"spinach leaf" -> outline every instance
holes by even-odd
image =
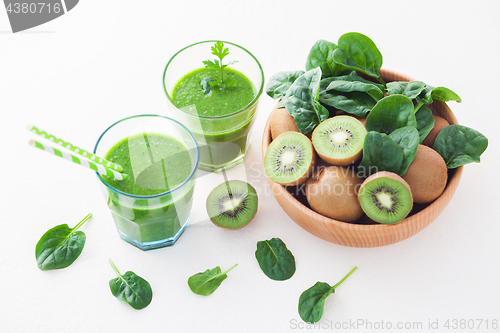
[[[198,273],[192,276],[188,280],[188,284],[193,293],[204,296],[207,296],[213,293],[227,277],[227,273],[237,266],[237,263],[230,268],[222,273],[219,265],[213,269],[207,269],[206,271]]]
[[[310,323],[314,323],[318,322],[321,318],[323,314],[324,310],[324,302],[328,296],[335,292],[336,288],[342,284],[357,268],[356,265],[349,273],[336,284],[332,286],[324,282],[318,282],[310,288],[304,291],[301,295],[299,299],[298,310],[300,316],[305,322]]]
[[[404,154],[402,148],[387,135],[388,134],[371,131],[366,134],[363,149],[363,157],[358,168],[358,176],[361,178],[366,178],[372,174],[381,171],[390,171],[399,174],[404,158]]]
[[[323,78],[328,77],[335,76],[348,70],[347,68],[334,62],[333,59],[333,53],[338,47],[337,45],[328,41],[324,40],[317,40],[313,45],[308,55],[306,62],[306,70],[310,70],[320,66]]]
[[[338,43],[339,48],[334,51],[333,56],[334,61],[338,64],[346,67],[349,69],[361,72],[378,79],[381,77],[379,72],[383,62],[382,54],[380,52],[373,41],[368,37],[359,33],[351,32],[343,35],[339,38]]]
[[[133,272],[129,271],[122,275],[118,270],[110,258],[109,262],[118,277],[110,280],[109,285],[111,292],[116,298],[125,302],[135,309],[139,310],[148,306],[152,299],[152,289],[149,283],[144,279],[140,277]]]
[[[443,101],[441,102],[454,101],[461,102],[461,99],[456,93],[449,89],[444,87],[435,87],[427,85],[425,89],[415,98],[417,105],[414,112],[416,113],[423,104],[431,104],[434,100]]]
[[[431,96],[433,100],[437,100],[443,102],[452,101],[461,102],[461,99],[456,93],[449,89],[444,87],[435,87],[431,92]]]
[[[296,269],[294,257],[290,250],[288,250],[284,242],[279,238],[272,238],[271,240],[259,241],[257,244],[257,248],[255,255],[261,269],[270,279],[281,281],[286,280],[292,277]]]
[[[429,85],[426,85],[426,86],[422,91],[415,99],[416,101],[419,105],[424,104],[431,104],[433,101],[431,94],[434,87]],[[415,112],[417,112],[417,108],[414,109],[416,109]]]
[[[328,78],[334,80],[328,80],[324,81],[326,82],[330,81],[329,85],[324,89],[328,91],[331,90],[342,92],[364,92],[371,96],[376,102],[384,97],[384,89],[382,85],[373,83],[369,81],[362,78],[353,72],[354,74],[332,78]]]
[[[298,128],[301,133],[306,134],[310,132],[320,123],[328,118],[329,114],[328,110],[318,102],[319,96],[319,87],[321,76],[321,70],[319,67],[306,72],[298,78],[290,87],[285,97],[285,105],[288,113],[294,117]]]
[[[434,126],[435,121],[432,112],[428,107],[424,106],[422,106],[415,114],[415,115],[417,122],[417,129],[419,133],[419,142],[422,143],[423,141],[430,132]]]
[[[444,159],[448,168],[451,169],[473,162],[480,162],[480,156],[486,149],[488,145],[488,139],[476,130],[460,125],[451,125],[443,128],[438,135],[436,139],[433,147]]]
[[[367,94],[358,92],[342,93],[333,90],[329,91],[320,91],[319,97],[319,101],[324,104],[357,116],[360,117],[364,117],[373,108],[376,103],[376,101]]]
[[[67,224],[59,225],[47,231],[36,244],[35,255],[39,269],[44,270],[61,269],[69,266],[77,259],[83,250],[85,244],[86,238],[85,234],[77,229],[93,216],[89,213],[85,218],[78,223],[74,228],[69,228]]]
[[[376,131],[388,134],[397,129],[407,126],[412,126],[416,127],[417,123],[414,113],[414,107],[412,102],[409,98],[402,95],[392,95],[379,100],[367,117],[365,126],[366,126],[367,131]]]
[[[265,89],[267,94],[274,99],[278,99],[283,98],[290,87],[295,81],[299,77],[305,72],[298,69],[298,71],[289,71],[279,72],[273,75],[269,80],[267,84]]]
[[[407,126],[402,128],[397,129],[388,135],[396,143],[400,146],[403,152],[403,160],[400,169],[398,173],[401,177],[405,175],[411,163],[414,159],[420,142],[419,139],[419,133],[415,127],[411,126]]]
[[[426,85],[424,82],[418,81],[402,82],[404,81],[396,81],[387,83],[387,87],[388,95],[393,95],[400,94],[405,96],[411,99],[413,99],[420,95],[421,92],[425,89]]]

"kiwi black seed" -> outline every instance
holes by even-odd
[[[230,180],[215,187],[209,195],[206,202],[207,212],[211,220],[216,225],[228,229],[238,229],[246,225],[252,220],[256,213],[258,205],[258,200],[256,190],[249,184],[239,180]]]
[[[362,122],[355,118],[350,116],[336,116],[326,120],[317,126],[313,133],[312,138],[313,145],[320,158],[329,164],[336,165],[346,166],[351,164],[358,160],[361,156],[365,137],[367,132]]]
[[[401,221],[408,215],[412,208],[413,204],[413,200],[410,187],[405,180],[395,173],[384,171],[380,171],[367,178],[362,184],[358,196],[361,207],[368,217],[377,222],[385,224],[393,224]]]
[[[271,180],[282,185],[299,185],[305,182],[309,177],[316,162],[316,156],[310,140],[303,134],[295,132],[287,132],[280,135],[272,141],[267,150],[264,160],[264,166],[266,173]]]

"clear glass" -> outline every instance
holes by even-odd
[[[191,171],[184,181],[172,189],[156,195],[136,195],[123,192],[113,187],[98,174],[102,190],[113,218],[120,237],[127,242],[144,251],[173,245],[188,226],[192,205],[192,197],[195,179],[195,175],[199,161],[199,150],[196,140],[191,132],[185,126],[173,119],[157,115],[139,115],[121,120],[110,126],[99,138],[94,149],[95,155],[104,157],[119,142],[126,138],[134,137],[138,134],[160,134],[174,139],[186,149],[191,160]],[[144,160],[141,155],[135,155],[135,162],[138,167],[133,167],[133,175],[128,175],[138,181],[138,176],[155,162],[155,158]],[[162,163],[161,157],[157,156],[156,161]],[[149,151],[157,154],[153,149],[148,147]],[[175,158],[174,154],[168,158]],[[133,146],[129,146],[130,152]]]
[[[167,64],[164,72],[163,83],[169,105],[170,115],[186,125],[193,133],[199,145],[200,151],[200,169],[212,172],[220,172],[242,163],[250,141],[249,135],[257,109],[258,102],[263,90],[264,80],[264,74],[259,62],[252,54],[242,47],[230,42],[224,42],[224,47],[228,48],[230,53],[223,62],[237,60],[237,62],[228,66],[242,74],[252,83],[254,91],[254,98],[249,104],[231,114],[216,116],[206,116],[189,113],[186,109],[192,109],[192,106],[179,109],[174,104],[172,96],[175,86],[185,75],[203,67],[203,60],[214,60],[215,56],[211,54],[211,47],[217,41],[211,40],[197,43],[189,46],[176,53]]]

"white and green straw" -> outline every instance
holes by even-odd
[[[62,158],[90,169],[114,179],[119,180],[125,179],[128,175],[118,172],[101,164],[99,164],[87,159],[78,157],[63,150],[60,150],[51,146],[45,146],[41,143],[32,139],[29,144],[35,147]]]
[[[56,137],[53,135],[32,125],[29,125],[28,128],[29,131],[36,134],[65,148],[71,151],[84,157],[89,160],[95,164],[99,164],[122,173],[123,168],[119,165],[105,159],[97,156],[68,142]]]

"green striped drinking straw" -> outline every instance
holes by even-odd
[[[80,155],[80,156],[74,155],[63,149],[58,149],[49,145],[45,145],[35,140],[30,140],[29,143],[32,146],[74,163],[95,171],[101,174],[117,180],[122,180],[127,178],[128,174],[122,174],[123,168],[119,165],[104,159],[82,149],[35,127],[30,125],[28,129],[32,132],[43,137],[52,142],[54,142],[62,147],[67,149],[70,151]]]
[[[29,125],[28,128],[29,131],[38,135],[63,147],[90,160],[95,163],[104,165],[105,167],[113,169],[119,172],[123,172],[123,168],[119,165],[107,160],[106,160],[91,153],[59,138],[58,138],[51,134],[32,125]]]

